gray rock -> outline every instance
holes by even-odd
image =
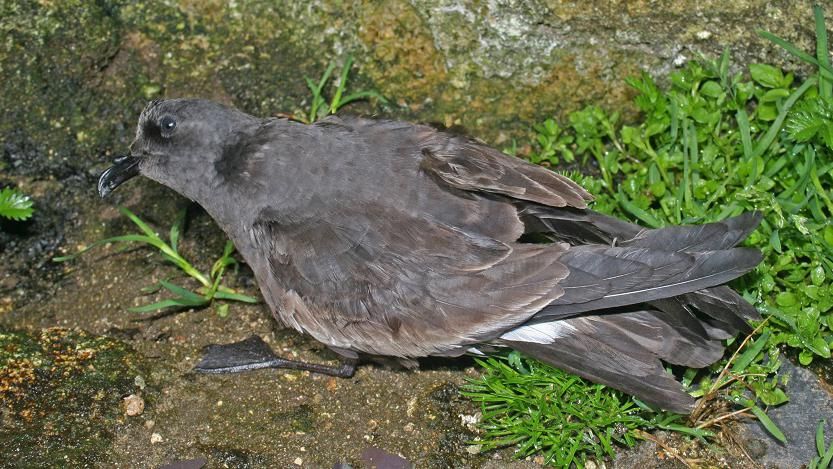
[[[786,436],[788,443],[785,445],[772,438],[758,421],[750,421],[742,426],[743,441],[749,455],[767,467],[789,468],[800,467],[808,463],[817,454],[815,444],[815,433],[819,420],[825,421],[825,434],[828,444],[833,436],[833,397],[821,387],[818,377],[809,370],[796,366],[784,358],[780,373],[789,375],[786,391],[791,400],[786,404],[769,410],[767,414],[776,423]]]

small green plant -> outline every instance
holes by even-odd
[[[721,422],[739,415],[751,413],[773,437],[786,444],[787,440],[780,428],[769,418],[759,402],[766,406],[776,406],[788,401],[788,397],[778,385],[781,384],[777,375],[780,364],[778,351],[771,348],[765,352],[771,332],[766,331],[751,342],[750,341],[766,322],[763,322],[752,334],[748,335],[729,359],[719,363],[722,367],[715,377],[716,367],[712,367],[712,372],[701,378],[699,384],[690,394],[701,399],[688,419],[695,428],[708,428]],[[699,371],[690,368],[684,378],[684,384],[691,386]],[[740,408],[728,411],[715,403],[719,398]],[[750,399],[749,390],[755,395]]]
[[[819,421],[815,437],[816,442],[817,456],[812,458],[808,466],[809,469],[828,469],[833,461],[833,440],[825,451],[824,426],[824,421]]]
[[[198,308],[208,306],[216,300],[226,300],[250,303],[258,303],[257,298],[241,294],[221,284],[226,268],[237,263],[232,256],[234,249],[232,241],[227,241],[222,255],[213,265],[208,274],[201,272],[182,256],[178,250],[178,244],[184,225],[186,212],[183,210],[170,230],[168,243],[164,240],[142,220],[127,208],[119,207],[120,212],[127,217],[140,229],[141,233],[122,235],[99,240],[73,255],[53,258],[57,262],[68,261],[98,246],[113,243],[137,243],[151,246],[157,249],[165,260],[170,262],[201,285],[195,292],[164,280],[155,285],[142,289],[146,293],[152,293],[164,288],[175,297],[150,304],[128,309],[133,312],[148,312],[173,308]],[[222,303],[217,306],[217,313],[221,316],[228,315],[228,304]]]
[[[543,454],[547,463],[559,467],[583,467],[588,458],[600,459],[614,456],[614,445],[631,447],[639,437],[639,429],[663,429],[677,431],[699,438],[711,436],[709,430],[684,426],[683,416],[666,412],[658,412],[620,392],[599,384],[592,383],[569,373],[526,357],[515,351],[477,361],[484,371],[480,378],[468,380],[461,393],[481,405],[483,432],[476,442],[484,451],[512,445],[517,445],[515,456],[521,458],[539,453]]]
[[[31,217],[34,211],[32,200],[28,196],[7,187],[0,190],[0,217],[18,221],[22,221]]]
[[[548,464],[558,467],[583,466],[588,458],[614,457],[613,444],[630,447],[636,439],[648,438],[647,431],[660,429],[679,433],[705,441],[714,437],[713,429],[729,419],[742,415],[753,415],[778,441],[787,442],[784,434],[758,404],[776,405],[786,401],[786,395],[776,385],[774,374],[780,365],[776,355],[762,359],[768,339],[765,333],[753,341],[756,331],[746,337],[729,359],[714,365],[704,378],[694,369],[687,370],[682,379],[683,386],[695,397],[701,397],[690,417],[649,407],[638,399],[602,385],[593,383],[514,352],[477,361],[484,371],[480,378],[468,380],[461,393],[481,405],[481,434],[476,442],[484,451],[517,444],[516,456],[520,458],[539,453],[543,454]],[[755,399],[750,398],[745,390],[752,390],[756,395]]]
[[[571,163],[575,160],[571,147],[574,142],[573,136],[565,131],[552,119],[548,119],[542,123],[534,125],[533,128],[537,135],[537,142],[540,146],[540,151],[529,154],[529,160],[534,163],[551,166],[555,166],[561,163],[562,157],[565,163]]]
[[[350,93],[345,95],[349,74],[353,61],[352,55],[348,55],[342,67],[339,79],[334,93],[328,105],[324,93],[324,89],[329,82],[335,67],[334,63],[329,64],[320,80],[316,82],[305,76],[306,83],[312,95],[312,99],[307,116],[297,116],[297,120],[307,123],[312,123],[328,115],[337,113],[340,108],[352,102],[376,97],[382,104],[387,102],[384,97],[375,91],[367,90]]]
[[[568,467],[575,462],[581,468],[588,457],[602,458],[613,455],[613,444],[632,446],[636,440],[632,431],[647,425],[638,406],[621,393],[601,385],[590,383],[576,376],[512,352],[505,356],[496,356],[476,361],[483,369],[483,375],[463,387],[462,394],[481,404],[483,433],[477,442],[483,451],[516,444],[516,457],[521,458],[539,453],[543,454],[547,463],[560,467]]]

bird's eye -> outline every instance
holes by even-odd
[[[171,132],[176,128],[176,121],[173,117],[169,116],[164,116],[159,120],[159,125],[162,132],[162,135],[166,137],[170,136]]]

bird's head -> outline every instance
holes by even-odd
[[[98,184],[99,194],[104,197],[126,181],[140,174],[167,186],[189,198],[196,199],[199,191],[209,189],[216,174],[215,163],[229,146],[237,142],[236,135],[257,119],[225,105],[202,99],[172,99],[151,101],[140,115],[135,139],[130,146],[129,154],[116,159],[114,164],[101,175]]]

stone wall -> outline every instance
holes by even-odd
[[[201,96],[222,100],[259,115],[298,111],[309,97],[303,76],[318,77],[329,62],[356,55],[356,86],[376,88],[395,104],[379,112],[421,121],[458,125],[485,139],[496,143],[521,133],[531,123],[591,103],[627,110],[629,91],[622,78],[645,70],[657,77],[700,53],[714,56],[728,46],[737,65],[766,60],[792,69],[798,66],[787,54],[756,35],[758,29],[768,30],[811,50],[813,21],[810,1],[647,1],[599,0],[570,2],[550,0],[414,0],[350,1],[324,0],[289,2],[196,0],[133,2],[123,1],[4,1],[0,7],[0,107],[3,111],[0,132],[6,147],[3,156],[7,171],[29,173],[47,171],[58,177],[101,161],[101,155],[124,148],[132,136],[135,119],[147,99],[163,96]]]

